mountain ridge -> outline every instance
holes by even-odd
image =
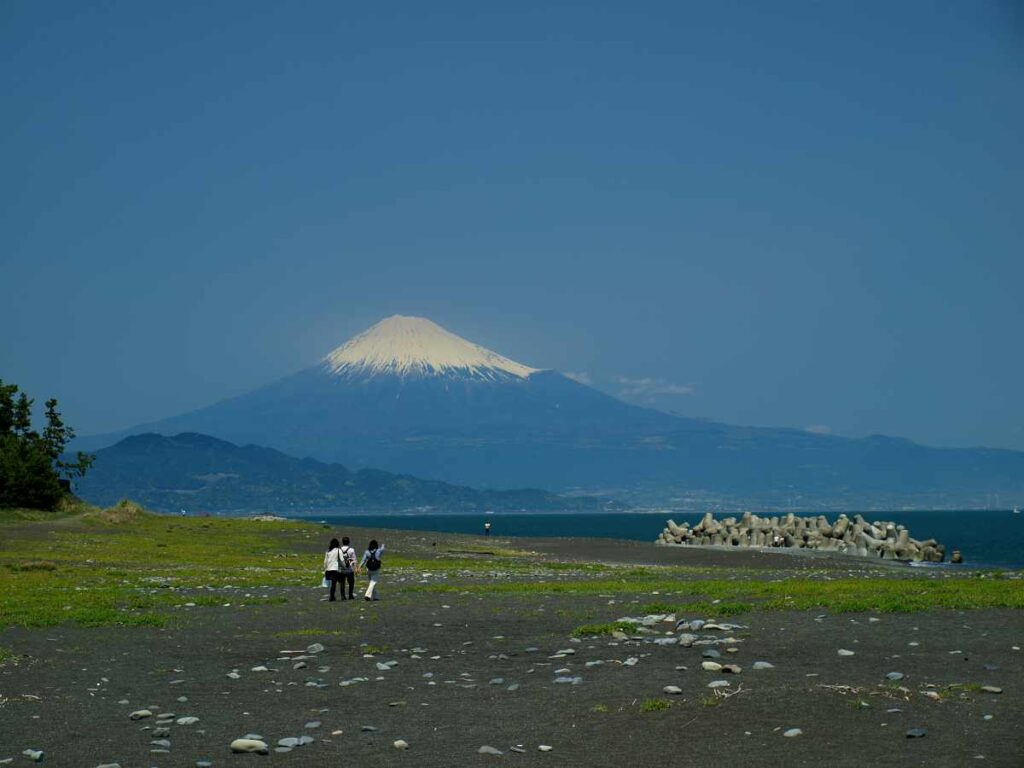
[[[127,496],[156,511],[175,512],[183,507],[198,511],[250,511],[307,512],[351,510],[370,511],[398,511],[414,509],[462,512],[494,510],[568,511],[599,508],[600,502],[584,499],[568,499],[536,489],[496,490],[476,489],[368,468],[353,471],[341,465],[290,456],[275,449],[257,445],[241,445],[200,433],[183,433],[171,436],[146,433],[128,437],[98,452],[94,468],[78,484],[77,493],[92,504],[109,505]]]
[[[353,467],[371,467],[464,485],[508,488],[649,490],[654,503],[686,491],[705,491],[728,497],[761,499],[776,506],[796,497],[824,504],[840,499],[849,508],[883,499],[897,506],[916,506],[926,497],[930,506],[977,505],[988,493],[1024,494],[1024,453],[998,449],[930,448],[902,438],[881,436],[857,439],[787,428],[743,427],[675,415],[627,403],[549,369],[533,369],[464,340],[425,319],[390,317],[338,348],[334,369],[321,362],[283,379],[207,407],[128,430],[165,433],[201,432],[242,444],[250,443]]]

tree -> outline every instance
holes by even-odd
[[[32,400],[14,384],[6,384],[0,379],[0,506],[21,506],[46,509],[54,507],[66,493],[66,485],[74,478],[83,478],[96,457],[79,452],[74,462],[65,461],[64,454],[66,446],[75,436],[74,430],[63,422],[56,399],[46,400],[46,425],[41,435],[32,429]]]
[[[66,446],[75,436],[75,432],[71,427],[64,424],[60,413],[57,409],[57,399],[52,398],[46,401],[46,414],[47,425],[44,429],[42,439],[48,454],[51,458],[59,475],[70,481],[74,477],[83,478],[94,461],[95,457],[82,452],[77,452],[77,460],[73,463],[64,461],[62,457]]]

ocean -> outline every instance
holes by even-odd
[[[309,516],[310,520],[325,521],[342,529],[346,524],[357,527],[483,534],[484,522],[492,522],[492,535],[534,537],[591,537],[654,541],[670,516],[678,523],[686,522],[695,523],[702,517],[701,513],[640,512],[618,513],[496,513],[490,514],[441,514],[417,513],[359,514]],[[906,526],[915,539],[934,538],[946,545],[948,555],[954,549],[960,549],[969,567],[1024,568],[1024,514],[1014,514],[1010,511],[942,511],[863,512],[866,519],[892,521]],[[837,515],[828,512],[827,517],[833,521]]]

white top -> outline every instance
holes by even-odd
[[[352,570],[355,560],[355,550],[350,546],[343,545],[339,548],[330,549],[325,555],[323,571],[347,571]]]
[[[394,315],[381,321],[328,354],[324,359],[323,364],[332,375],[433,375],[460,374],[489,379],[498,379],[508,376],[524,379],[538,370],[501,356],[490,350],[461,338],[425,318]]]

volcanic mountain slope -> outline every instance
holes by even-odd
[[[268,510],[280,512],[339,511],[348,509],[390,511],[431,508],[436,511],[457,512],[496,510],[550,510],[567,511],[596,508],[598,502],[585,499],[568,499],[539,490],[484,491],[370,469],[354,472],[341,465],[324,463],[311,459],[297,459],[272,449],[256,446],[240,446],[205,435],[185,433],[170,437],[149,433],[127,438],[98,452],[96,464],[75,490],[89,502],[107,506],[126,496],[158,511],[213,511]]]
[[[878,437],[857,440],[787,429],[746,428],[680,417],[627,404],[554,371],[531,368],[465,340],[422,318],[396,316],[385,319],[330,353],[316,365],[270,385],[194,412],[131,430],[174,434],[186,431],[211,434],[236,443],[267,445],[292,454],[359,467],[369,466],[453,482],[487,487],[610,488],[697,489],[719,494],[763,498],[844,499],[848,505],[878,501],[947,506],[969,505],[991,493],[1024,494],[1024,453],[981,449],[948,450],[924,447],[902,439]]]

